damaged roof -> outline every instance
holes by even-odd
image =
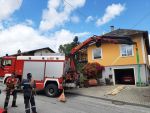
[[[145,40],[146,49],[148,54],[150,54],[150,49],[149,42],[148,31],[135,30],[127,29],[117,29],[115,30],[114,30],[110,32],[103,35],[104,36],[108,37],[106,36],[111,37],[128,37],[132,38],[134,35],[138,35],[139,34],[143,35],[143,37]]]
[[[126,37],[130,36],[143,33],[148,31],[135,30],[125,29],[117,29],[115,30],[114,30],[108,33],[104,34],[104,36],[117,36],[115,37],[128,36]]]

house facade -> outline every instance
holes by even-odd
[[[107,43],[108,42],[102,43],[100,47],[96,47],[95,43],[87,47],[87,56],[88,62],[97,62],[104,66],[105,66],[105,70],[102,73],[102,80],[105,81],[105,78],[109,78],[113,83],[114,85],[117,84],[136,84],[134,85],[141,83],[139,84],[145,85],[149,84],[149,67],[148,54],[150,54],[150,49],[149,45],[148,32],[144,31],[134,30],[122,29],[118,29],[104,35],[105,36],[114,36],[118,37],[125,36],[130,37],[133,42],[135,42],[135,44],[129,45],[125,44],[121,44]]]

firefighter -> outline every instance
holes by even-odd
[[[4,109],[7,110],[8,105],[10,97],[10,95],[13,95],[12,107],[17,107],[16,103],[17,95],[17,89],[16,91],[17,87],[17,86],[19,82],[18,81],[20,80],[14,77],[16,76],[15,73],[12,73],[10,77],[6,80],[6,96],[4,105]]]
[[[32,74],[30,73],[27,74],[27,79],[24,79],[22,82],[24,97],[25,109],[26,113],[30,113],[30,103],[31,105],[32,113],[37,113],[36,110],[35,101],[34,96],[36,93],[35,92],[35,88],[36,86],[34,80],[32,78]]]

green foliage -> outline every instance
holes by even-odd
[[[80,76],[79,81],[80,79],[80,83],[84,83],[85,80],[87,80],[85,76],[81,73]]]
[[[60,45],[58,50],[59,50],[60,53],[65,53],[66,56],[68,56],[73,48],[80,44],[79,40],[78,42],[78,38],[76,35],[72,42],[67,44],[61,45]],[[79,57],[78,53],[78,51],[74,56],[74,60],[76,67],[77,71],[81,72],[82,71],[82,67],[85,65],[83,63],[79,63],[78,60],[78,55]]]
[[[74,38],[72,43],[76,46],[77,45],[79,44],[78,37],[76,35],[75,38]]]
[[[79,72],[82,72],[82,68],[84,67],[85,63],[79,63],[77,59],[76,61],[76,65],[77,63],[76,67]]]
[[[73,47],[72,43],[67,43],[69,44],[60,45],[59,48],[59,52],[61,53],[65,53],[65,55],[69,55],[71,50]]]
[[[79,44],[81,43],[78,41],[78,37],[76,35],[75,38],[74,37],[73,42],[67,44],[61,45],[60,45],[58,50],[59,50],[60,53],[66,53],[64,54],[69,55],[71,50],[73,49],[71,48],[73,48]]]

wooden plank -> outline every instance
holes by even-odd
[[[110,95],[115,95],[119,93],[119,92],[125,88],[123,85],[121,86],[119,86],[111,91],[105,94]]]

